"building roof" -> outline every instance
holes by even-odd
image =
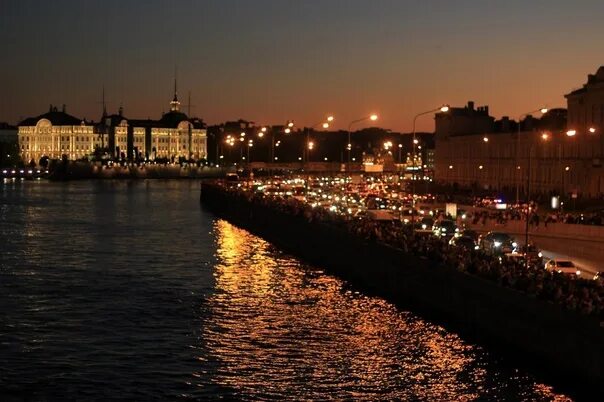
[[[50,121],[52,125],[61,126],[67,126],[80,125],[83,120],[68,114],[64,111],[58,111],[56,107],[52,107],[47,113],[34,117],[27,118],[18,124],[21,126],[36,126],[38,122],[42,119],[46,119]]]
[[[604,84],[604,66],[600,66],[595,74],[589,74],[587,82],[580,88],[572,91],[564,96],[566,97],[578,95],[582,94],[586,92],[590,86],[597,84]]]
[[[181,112],[174,110],[164,114],[158,122],[161,127],[170,128],[177,128],[179,123],[188,119],[187,115]]]

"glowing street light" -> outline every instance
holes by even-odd
[[[517,122],[518,122],[517,127],[517,131],[515,151],[516,155],[515,154],[516,163],[518,163],[518,143],[517,143],[521,129],[521,122],[523,118],[533,114],[534,113],[540,112],[541,114],[545,114],[549,112],[549,109],[545,107],[541,107],[541,108],[519,115]],[[520,203],[519,202],[519,195],[520,179],[521,178],[517,177],[516,184],[516,204]]]
[[[351,156],[351,152],[352,148],[351,139],[350,134],[351,136],[351,129],[354,124],[367,120],[375,121],[378,120],[378,115],[374,113],[367,116],[351,121],[348,126],[348,139],[347,148],[346,146],[348,153],[348,164],[350,164]]]
[[[416,120],[421,116],[438,112],[447,113],[450,109],[448,104],[445,104],[440,107],[416,114],[413,120],[413,133],[412,131],[413,140],[412,167],[413,165],[412,180],[412,212],[411,216],[412,220],[412,233],[415,233],[415,213],[414,215],[415,207],[415,186],[416,176],[415,178],[416,170],[416,145],[420,141],[417,141],[416,136]]]
[[[487,143],[489,140],[489,138],[485,136],[484,138],[483,136],[483,142]]]
[[[330,124],[329,122],[335,121],[333,115],[329,115],[326,117],[326,121],[317,123],[305,128],[306,132],[306,144],[310,144],[311,143],[310,138],[310,131],[312,131],[316,128],[320,126],[324,129],[325,129],[329,128]],[[303,157],[305,153],[306,154],[307,154],[306,158],[308,162],[309,156],[306,151],[303,147]],[[307,148],[310,150],[313,148]]]
[[[593,134],[594,133],[596,132],[596,128],[594,127],[590,127],[588,130],[589,132]]]
[[[291,133],[291,129],[290,128],[286,128],[284,131],[286,135],[287,134]]]
[[[568,137],[572,137],[576,135],[576,130],[572,129],[566,132],[566,134]]]
[[[548,140],[549,138],[549,134],[545,132],[543,134],[542,132],[541,138],[544,140]]]

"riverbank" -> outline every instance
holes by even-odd
[[[48,178],[52,180],[64,181],[69,180],[96,179],[192,179],[224,177],[230,169],[205,166],[198,166],[194,164],[181,165],[179,164],[156,164],[152,163],[136,164],[124,164],[126,165],[114,164],[112,166],[76,161],[70,161],[66,163],[58,161],[50,166]]]
[[[242,198],[230,196],[227,192],[210,184],[202,184],[201,204],[211,211],[244,228],[263,237],[291,253],[320,266],[362,288],[444,324],[467,337],[514,355],[516,360],[525,365],[537,367],[538,371],[562,384],[570,384],[575,391],[579,385],[594,389],[604,380],[602,369],[604,358],[604,331],[594,317],[584,316],[483,279],[456,270],[379,243],[361,240],[335,225],[319,222],[309,222],[301,216],[293,216],[270,207],[251,203]]]

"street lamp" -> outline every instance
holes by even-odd
[[[549,109],[544,107],[522,114],[518,116],[517,133],[515,144],[516,164],[517,166],[518,164],[518,142],[521,130],[521,120],[526,117],[535,113],[539,112],[542,114],[548,113]],[[519,193],[520,180],[519,176],[516,180],[516,204],[520,203],[519,202]],[[519,166],[517,168],[518,171],[520,169]]]
[[[428,114],[434,113],[439,111],[445,113],[449,111],[449,106],[446,104],[438,108],[419,113],[414,116],[413,123],[413,129],[412,133],[413,139],[412,165],[413,170],[412,173],[412,212],[411,216],[412,228],[412,233],[416,232],[415,231],[415,214],[414,216],[415,208],[415,186],[416,156],[416,146],[419,142],[416,138],[416,121],[418,117]]]
[[[530,195],[531,173],[531,166],[532,152],[534,145],[532,142],[530,142],[528,152],[527,180],[527,207],[526,211],[525,234],[525,266],[528,270],[528,253],[529,231],[530,205]],[[543,133],[541,136],[542,141],[544,142],[549,140],[549,136],[547,133]]]
[[[269,159],[272,161],[278,160],[279,159],[275,157],[275,130],[271,130],[271,154]],[[285,127],[284,132],[286,134],[290,134],[294,125],[294,124],[293,120],[288,120]]]
[[[248,141],[247,152],[247,160],[248,164],[251,163],[250,154],[250,148],[253,147],[253,139],[251,139]]]
[[[348,163],[347,170],[351,169],[350,168],[351,152],[352,147],[351,140],[351,129],[354,124],[364,121],[368,120],[375,121],[379,118],[377,114],[369,114],[371,115],[367,116],[354,120],[349,123],[347,133],[348,141],[347,145],[348,155]]]
[[[568,137],[572,137],[576,135],[576,130],[572,129],[566,132],[566,134]]]
[[[334,116],[330,115],[326,117],[326,121],[317,123],[312,125],[312,126],[306,128],[306,143],[309,144],[310,142],[309,134],[311,130],[313,130],[318,127],[320,126],[324,129],[325,129],[329,128],[330,124],[330,122],[334,121]],[[306,158],[308,162],[308,155]],[[304,155],[307,152],[303,152]]]

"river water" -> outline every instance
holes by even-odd
[[[565,396],[526,373],[503,364],[484,349],[460,339],[457,335],[382,300],[358,293],[346,283],[279,251],[267,242],[200,209],[198,181],[94,181],[63,183],[38,182],[0,182],[0,400],[148,400],[161,399],[316,400],[320,399],[389,400],[569,400]]]

